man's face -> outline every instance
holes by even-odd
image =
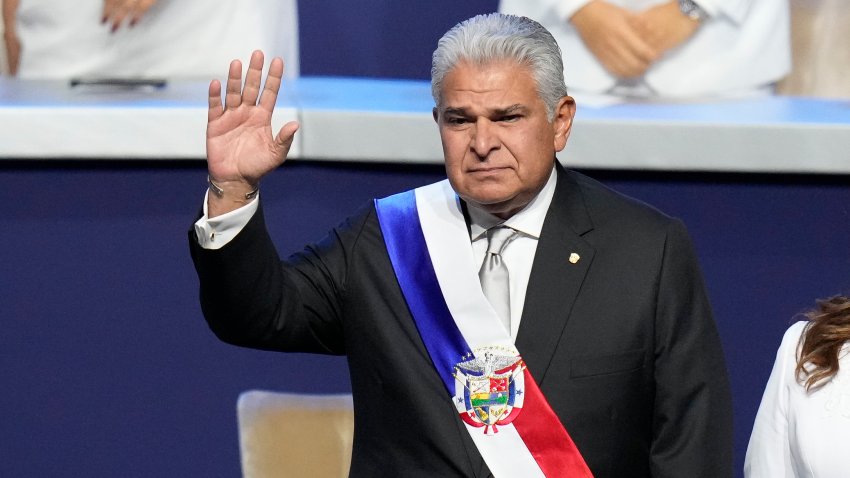
[[[536,91],[536,83],[529,69],[508,59],[480,66],[460,61],[444,78],[439,105],[434,110],[434,117],[439,126],[448,178],[454,190],[466,201],[502,218],[510,217],[530,202],[543,187],[551,171],[555,152],[564,149],[576,109],[573,100],[566,96],[558,103],[552,123],[548,119],[545,105]]]

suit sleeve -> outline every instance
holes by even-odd
[[[364,211],[332,230],[324,240],[282,262],[268,233],[261,204],[258,210],[239,234],[225,246],[217,250],[205,250],[197,244],[194,231],[189,232],[190,251],[200,282],[199,294],[202,311],[210,328],[222,341],[236,345],[267,350],[337,354],[345,354],[342,320],[342,304],[344,299],[348,260],[363,224],[370,211]]]
[[[659,281],[655,333],[655,373],[656,393],[653,420],[653,436],[651,448],[651,468],[653,477],[703,477],[708,478],[731,477],[733,465],[732,424],[731,398],[725,363],[720,341],[691,242],[683,225],[678,221],[673,221],[668,229]]]

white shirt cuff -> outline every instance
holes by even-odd
[[[203,215],[194,225],[195,232],[198,243],[202,248],[211,250],[220,249],[231,241],[247,224],[256,212],[258,208],[259,193],[251,202],[237,209],[211,219],[208,216],[207,202],[209,190],[206,191],[203,204]]]

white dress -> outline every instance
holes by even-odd
[[[790,69],[789,9],[788,0],[696,0],[698,4],[712,15],[684,45],[669,52],[646,72],[642,79],[644,88],[636,88],[632,94],[643,96],[679,97],[734,96],[763,91],[765,87],[783,77]],[[551,32],[561,48],[564,61],[564,74],[567,87],[576,93],[610,94],[618,84],[618,79],[606,70],[585,45],[568,19],[591,0],[501,0],[499,6],[500,12],[526,16],[538,21]],[[669,0],[607,0],[608,2],[633,11],[641,11]]]
[[[795,379],[795,371],[799,339],[808,322],[798,322],[789,328],[784,336],[756,418],[746,455],[744,472],[746,478],[772,478],[795,477],[850,478],[850,370],[850,344],[845,344],[840,354],[840,371],[829,382],[819,389],[809,392]]]
[[[226,77],[230,60],[241,59],[246,65],[253,49],[262,49],[268,59],[281,55],[286,62],[286,77],[298,76],[298,42],[296,1],[289,0],[159,0],[134,27],[122,26],[116,33],[110,33],[110,26],[100,23],[104,0],[20,0],[16,22],[22,48],[18,76],[27,79],[64,79],[76,77],[115,77],[198,78],[206,80]]]

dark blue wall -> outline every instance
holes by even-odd
[[[0,162],[0,441],[0,477],[65,477],[238,476],[239,465],[235,404],[238,393],[250,388],[319,392],[347,391],[349,386],[344,359],[241,350],[218,342],[206,328],[197,305],[197,284],[187,250],[187,232],[205,189],[205,166],[199,162]],[[850,290],[850,188],[846,177],[594,172],[590,175],[685,220],[696,243],[727,354],[735,399],[737,460],[740,468],[752,421],[781,336],[793,315],[810,306],[815,298]],[[451,25],[474,14],[494,10],[497,1],[417,2],[312,0],[300,3],[302,71],[305,75],[379,76],[427,79],[433,42]],[[365,200],[441,179],[440,167],[318,163],[291,162],[263,183],[263,198],[273,235],[283,252],[315,239]]]
[[[447,30],[459,22],[478,14],[497,10],[498,0],[434,0],[426,1],[372,0],[310,0],[299,2],[299,33],[301,49],[301,74],[306,75],[334,75],[426,79],[430,78],[430,60],[437,41]]]

